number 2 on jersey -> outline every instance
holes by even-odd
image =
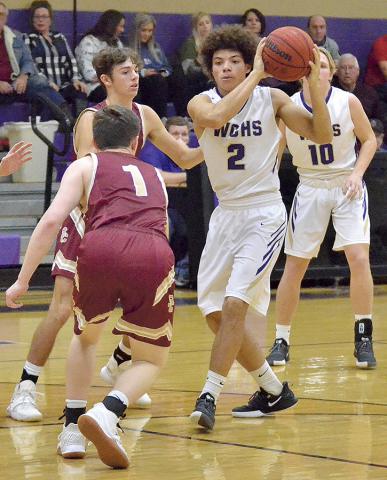
[[[245,168],[245,164],[241,163],[235,163],[243,159],[245,155],[245,148],[243,144],[230,144],[227,149],[228,153],[234,153],[228,159],[228,169],[231,170],[244,170]]]
[[[146,185],[143,177],[138,167],[134,165],[125,165],[121,167],[125,172],[129,172],[132,176],[136,194],[136,196],[140,196],[143,197],[148,195]]]
[[[318,146],[316,145],[309,145],[308,147],[310,151],[311,155],[312,164],[317,166],[320,162],[325,165],[332,163],[334,161],[334,157],[333,148],[332,144],[322,144]]]

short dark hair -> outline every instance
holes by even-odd
[[[172,126],[185,126],[188,128],[188,132],[190,130],[190,126],[189,122],[186,118],[179,116],[174,116],[167,118],[167,119],[165,123],[165,127],[169,132],[169,128]]]
[[[100,150],[105,150],[111,148],[125,148],[129,147],[134,139],[139,135],[140,127],[140,123],[138,117],[128,108],[116,105],[108,106],[96,112],[93,119],[93,135],[95,143]]]
[[[260,35],[263,36],[266,28],[266,23],[265,16],[258,10],[254,8],[249,8],[249,9],[245,11],[241,18],[240,22],[244,27],[246,24],[247,17],[250,12],[254,13],[258,18],[261,24],[261,28]]]
[[[213,79],[212,70],[213,57],[216,51],[225,49],[239,52],[243,58],[244,62],[252,66],[254,62],[254,59],[257,47],[257,39],[249,32],[240,25],[227,25],[215,29],[207,36],[200,50],[200,53],[205,71],[210,78]]]
[[[33,18],[36,10],[40,8],[44,8],[48,10],[50,18],[53,19],[53,12],[51,4],[46,0],[35,0],[31,3],[30,8],[30,22],[32,26],[32,24]]]
[[[129,59],[140,69],[142,62],[140,64],[140,59],[137,53],[133,50],[129,48],[107,47],[96,54],[92,62],[94,68],[96,72],[97,77],[100,82],[101,75],[104,74],[111,76],[114,67],[123,63]]]
[[[320,17],[324,19],[324,20],[326,24],[326,20],[324,16],[319,14],[315,14],[310,16],[309,15],[307,22],[307,28],[311,27],[310,26],[311,20],[315,17]]]

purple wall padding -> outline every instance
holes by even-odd
[[[0,266],[16,265],[20,265],[20,248],[21,240],[19,235],[11,235],[7,236],[0,236]]]
[[[386,21],[377,19],[327,18],[328,28],[328,35],[336,40],[339,45],[341,53],[352,53],[358,58],[361,68],[365,68],[368,54],[375,39],[386,33]],[[157,21],[157,38],[169,56],[173,55],[182,43],[191,33],[191,23],[189,15],[173,14],[154,14]],[[267,34],[276,28],[287,25],[291,25],[306,29],[307,17],[291,17],[269,16],[265,18],[267,23]],[[71,45],[73,36],[73,19],[71,11],[55,12],[54,21],[55,28],[65,34]],[[89,12],[79,11],[77,23],[77,38],[78,42],[84,33],[95,24],[101,12]],[[8,25],[20,31],[26,32],[30,30],[28,15],[28,10],[11,10],[8,21]],[[238,22],[240,17],[228,15],[213,15],[213,22],[217,24]],[[133,13],[125,13],[126,21],[126,29],[123,38],[124,44],[127,40],[129,31],[131,27],[134,15]]]

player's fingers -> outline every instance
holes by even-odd
[[[32,156],[30,156],[26,158],[23,158],[22,162],[23,164],[31,160],[32,160]]]

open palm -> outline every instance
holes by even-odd
[[[32,159],[31,143],[22,142],[18,142],[12,147],[8,153],[2,160],[0,164],[0,175],[5,176],[9,175],[16,172],[25,163]]]

